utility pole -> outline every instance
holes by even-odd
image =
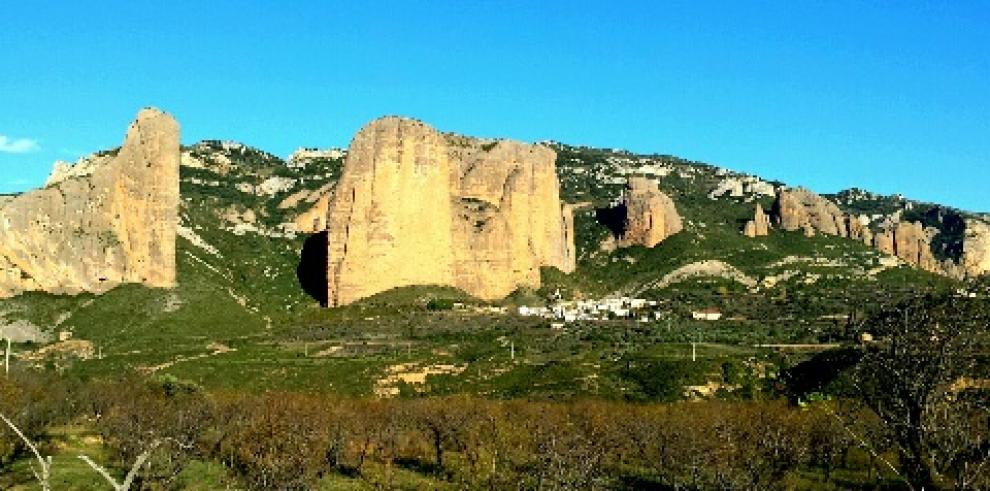
[[[514,348],[514,341],[510,341],[510,356],[511,360],[514,360],[515,359]]]
[[[696,332],[691,343],[692,347],[692,362],[696,362],[696,347],[698,343],[700,340],[700,332]]]

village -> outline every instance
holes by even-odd
[[[601,321],[623,319],[632,319],[643,323],[662,320],[670,314],[660,307],[657,301],[624,296],[599,299],[561,301],[557,300],[546,306],[519,306],[516,311],[520,316],[529,317],[539,317],[552,320],[551,327],[556,328],[562,328],[567,323],[582,321]],[[691,312],[693,320],[717,321],[721,319],[722,314],[717,308],[705,308]]]

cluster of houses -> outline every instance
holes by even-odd
[[[522,316],[535,316],[565,322],[619,319],[636,319],[643,322],[662,318],[663,313],[657,309],[657,301],[638,298],[619,297],[594,300],[559,301],[548,306],[518,306],[518,314]]]
[[[578,321],[599,321],[621,319],[628,319],[644,322],[658,321],[665,318],[670,314],[665,310],[660,308],[657,301],[623,296],[619,297],[588,300],[558,301],[546,306],[518,306],[517,311],[518,315],[528,317],[537,317],[552,320],[551,327],[563,327],[563,324]],[[715,308],[710,307],[691,312],[693,320],[718,321],[722,318],[722,312]]]

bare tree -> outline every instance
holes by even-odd
[[[43,457],[35,446],[22,432],[13,422],[0,412],[0,418],[26,445],[33,453],[40,466],[40,473],[32,463],[31,469],[35,477],[41,485],[43,491],[50,491],[50,476],[52,460],[51,456]]]
[[[980,413],[986,418],[985,394],[972,398],[972,392],[960,386],[959,381],[974,374],[975,355],[980,349],[978,343],[986,337],[990,310],[985,301],[949,293],[921,295],[901,303],[867,320],[867,326],[879,336],[879,340],[868,347],[856,371],[856,382],[865,402],[889,430],[899,452],[902,469],[915,489],[943,489],[951,487],[961,471],[986,462],[990,445],[985,438],[960,438],[971,428],[961,423]]]
[[[78,458],[84,461],[105,479],[115,491],[128,491],[136,478],[141,467],[145,464],[152,454],[164,441],[157,439],[152,441],[149,445],[137,458],[125,478],[123,482],[119,483],[112,477],[108,471],[85,455],[79,455]]]

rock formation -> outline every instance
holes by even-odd
[[[908,264],[931,272],[957,278],[976,277],[990,272],[990,225],[981,220],[969,219],[965,221],[965,236],[963,240],[963,254],[960,258],[939,260],[933,252],[932,244],[940,229],[933,227],[924,227],[922,223],[902,220],[900,212],[890,216],[875,232],[870,229],[868,219],[842,213],[838,206],[828,200],[809,191],[799,188],[792,190],[781,190],[774,206],[774,220],[785,230],[803,230],[806,236],[813,236],[815,232],[852,238],[874,248],[884,254],[897,257]]]
[[[773,208],[773,214],[778,224],[783,230],[794,231],[810,227],[819,232],[830,235],[848,236],[845,214],[832,202],[804,188],[797,188],[793,189],[781,189]]]
[[[80,158],[76,163],[72,164],[62,161],[56,161],[51,172],[43,187],[48,187],[65,180],[74,177],[79,177],[92,174],[96,168],[100,167],[113,160],[114,156],[111,152],[101,152]]]
[[[412,285],[447,285],[457,287],[476,297],[489,300],[502,298],[521,286],[539,287],[539,267],[548,265],[570,273],[575,266],[572,210],[560,204],[554,152],[546,147],[507,141],[488,141],[454,135],[442,135],[423,122],[397,117],[385,117],[368,124],[356,134],[348,151],[343,172],[328,210],[328,305],[339,306],[396,287]]]
[[[292,222],[296,231],[306,233],[316,233],[326,230],[327,226],[327,220],[331,195],[325,194],[319,198],[311,208],[297,216]]]
[[[747,222],[743,232],[747,237],[754,238],[760,236],[766,236],[769,234],[770,220],[769,215],[765,213],[761,205],[758,202],[755,207],[754,219]]]
[[[869,246],[873,245],[873,234],[869,227],[869,221],[867,217],[863,216],[856,217],[858,216],[849,215],[846,219],[849,238],[863,242],[865,245]]]
[[[25,193],[5,202],[0,209],[0,297],[36,290],[64,294],[75,294],[83,291],[101,293],[121,283],[141,283],[154,287],[172,287],[176,282],[175,245],[179,197],[179,127],[172,117],[156,109],[143,109],[128,129],[123,146],[116,152],[105,152],[85,161],[84,168],[57,167],[45,188]]]
[[[898,222],[894,231],[895,255],[907,263],[928,271],[939,272],[940,266],[934,257],[931,248],[931,239],[938,231],[934,229],[925,229],[920,222]]]
[[[963,254],[961,264],[967,276],[976,277],[990,273],[990,223],[980,220],[970,219],[966,221],[965,237],[963,244]]]
[[[889,224],[884,226],[881,230],[874,235],[874,240],[873,244],[874,248],[884,254],[892,256],[896,256],[895,227],[891,224]]]
[[[619,248],[637,245],[651,248],[668,237],[677,233],[683,229],[682,221],[671,198],[660,191],[655,180],[642,177],[630,177],[627,182],[626,189],[621,206],[625,207],[625,222],[618,243]]]

